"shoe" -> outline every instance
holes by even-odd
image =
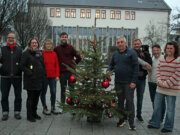
[[[124,120],[123,121],[119,121],[117,124],[117,127],[123,127],[126,123]]]
[[[20,120],[22,118],[20,114],[16,114],[14,115],[15,119]]]
[[[4,121],[8,120],[8,114],[4,114],[2,117],[2,121]]]
[[[150,125],[152,121],[151,118],[148,122],[149,126]]]
[[[42,113],[46,115],[51,115],[51,114],[48,110],[47,108],[44,108]]]
[[[161,128],[161,132],[164,133],[172,132],[173,131],[169,130],[163,128],[162,130]]]
[[[41,120],[41,117],[37,114],[33,116],[35,117],[34,118],[38,120]]]
[[[55,115],[63,113],[61,111],[61,113],[54,108],[51,110],[51,114],[52,113]]]
[[[63,113],[63,109],[61,108],[59,108],[58,113],[61,114]]]
[[[136,129],[137,128],[133,125],[129,125],[129,130],[131,130],[135,131]]]
[[[143,122],[144,121],[142,117],[143,116],[136,116],[139,121]]]
[[[148,125],[147,128],[154,129],[160,129],[151,125]]]
[[[28,121],[32,122],[36,122],[36,119],[34,118],[27,118]]]

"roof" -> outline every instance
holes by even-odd
[[[124,8],[141,9],[158,10],[166,10],[171,11],[171,8],[166,4],[164,0],[39,0],[46,5],[59,6],[64,6],[87,7],[93,7],[110,8]]]

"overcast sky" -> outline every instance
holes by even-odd
[[[178,8],[180,9],[180,0],[163,0],[171,7],[172,11],[173,13],[175,9]]]

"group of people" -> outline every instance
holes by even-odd
[[[37,108],[40,97],[42,103],[43,109],[43,114],[48,115],[53,114],[57,114],[62,113],[62,110],[57,110],[55,106],[56,100],[56,83],[60,78],[61,88],[61,102],[65,104],[65,86],[70,85],[69,78],[72,74],[66,68],[63,64],[69,65],[70,67],[74,65],[73,61],[74,61],[76,57],[76,63],[80,62],[81,58],[73,46],[67,43],[68,38],[68,34],[64,32],[60,35],[61,44],[54,48],[53,49],[53,44],[51,40],[45,40],[43,47],[43,51],[41,51],[40,46],[38,39],[34,38],[30,39],[27,46],[26,50],[22,51],[21,47],[16,44],[16,38],[15,33],[10,32],[7,36],[7,41],[6,45],[1,47],[0,60],[1,65],[0,69],[1,81],[1,94],[2,116],[2,121],[8,120],[9,116],[9,101],[8,101],[11,85],[13,85],[14,89],[15,98],[14,103],[14,116],[17,120],[21,119],[21,115],[22,99],[21,95],[22,93],[22,71],[23,73],[23,87],[27,92],[27,99],[26,103],[27,113],[27,120],[31,122],[35,122],[36,120],[40,120],[41,118],[37,113]],[[51,111],[49,111],[46,102],[46,93],[49,85],[51,95],[50,99],[51,103]]]
[[[175,105],[176,97],[180,89],[180,61],[178,45],[176,42],[167,42],[164,51],[165,55],[163,56],[161,52],[161,46],[157,45],[152,46],[152,58],[149,52],[149,49],[147,45],[142,45],[141,39],[135,39],[133,42],[133,48],[127,47],[126,40],[124,37],[119,37],[117,40],[117,49],[114,53],[111,60],[110,64],[107,70],[107,73],[113,70],[115,73],[115,90],[117,91],[118,103],[118,107],[125,112],[129,112],[123,114],[124,117],[120,118],[117,124],[118,127],[122,127],[126,124],[126,120],[128,117],[129,127],[130,130],[136,130],[134,122],[135,113],[134,100],[134,91],[136,90],[137,99],[136,116],[137,120],[143,122],[142,112],[143,96],[145,89],[146,81],[146,77],[148,74],[148,79],[150,98],[152,102],[153,112],[152,116],[149,121],[148,128],[153,128],[158,129],[165,118],[164,125],[161,131],[164,133],[173,131],[175,111]]]
[[[137,98],[136,117],[140,122],[144,121],[142,115],[142,107],[147,75],[148,75],[148,79],[150,98],[152,102],[153,113],[151,119],[150,117],[148,128],[159,128],[165,117],[164,126],[161,132],[172,132],[174,123],[175,107],[176,96],[177,96],[180,89],[180,60],[178,46],[177,42],[168,42],[165,47],[164,51],[165,55],[161,55],[161,47],[155,44],[152,48],[152,58],[150,54],[148,46],[142,45],[141,39],[135,39],[133,42],[133,48],[127,47],[126,39],[120,36],[117,40],[117,49],[114,53],[106,73],[113,70],[115,73],[115,90],[117,91],[118,103],[118,107],[122,110],[130,112],[128,114],[124,113],[122,118],[120,118],[117,124],[118,127],[123,127],[128,117],[129,127],[130,130],[136,130],[134,122],[135,113],[134,100],[134,93],[136,89]],[[37,106],[40,97],[43,108],[43,114],[48,115],[62,113],[62,110],[57,110],[55,106],[56,100],[56,84],[58,80],[60,80],[61,90],[61,102],[65,104],[65,93],[67,84],[71,87],[69,79],[72,73],[68,71],[64,64],[74,68],[74,62],[79,63],[82,58],[77,52],[73,46],[67,43],[68,38],[68,34],[63,31],[60,35],[61,44],[53,48],[53,44],[51,40],[45,40],[43,47],[43,51],[40,50],[40,45],[36,37],[29,40],[28,47],[24,52],[20,47],[16,45],[16,38],[14,33],[9,33],[7,36],[7,41],[6,46],[1,47],[0,61],[1,65],[0,71],[1,77],[1,90],[2,120],[8,120],[9,104],[8,99],[11,85],[13,85],[15,94],[14,107],[14,117],[17,119],[21,119],[21,115],[20,115],[22,103],[21,92],[22,94],[22,72],[24,72],[23,77],[23,87],[27,92],[27,99],[26,103],[27,113],[27,121],[34,122],[42,118],[37,113]],[[48,85],[50,88],[51,98],[50,96],[51,104],[51,111],[49,111],[46,102],[46,94]]]

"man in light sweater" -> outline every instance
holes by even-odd
[[[152,47],[152,56],[153,54],[152,61],[152,66],[151,70],[148,71],[148,79],[149,91],[152,104],[154,110],[154,100],[156,92],[157,87],[156,76],[157,72],[157,68],[159,61],[159,59],[163,57],[161,54],[161,47],[159,45],[155,45],[153,46]],[[162,111],[163,112],[162,115],[161,122],[163,121],[165,110],[165,101],[163,102]],[[151,121],[152,120],[148,121],[151,122]]]

